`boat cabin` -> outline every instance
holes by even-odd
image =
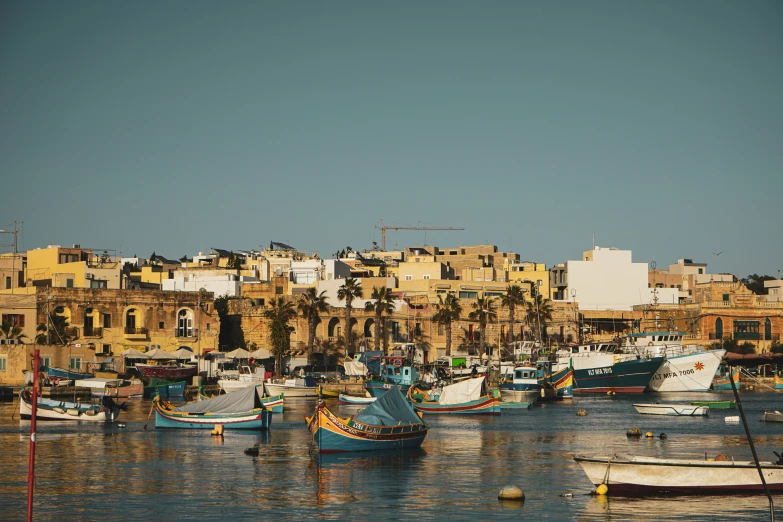
[[[576,345],[571,345],[571,354],[580,354],[603,353],[614,353],[618,349],[618,345],[615,343],[588,343],[590,344]]]
[[[391,356],[389,357],[384,357],[380,375],[382,380],[398,385],[410,385],[415,383],[418,378],[417,371],[412,366],[408,365],[406,357],[397,357]]]

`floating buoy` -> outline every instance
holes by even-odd
[[[596,488],[595,493],[598,495],[606,495],[608,491],[608,486],[605,484],[601,484]]]
[[[610,390],[611,391],[607,391],[606,395],[609,396],[614,396],[615,394],[615,392]]]
[[[663,440],[667,439],[667,435],[665,433],[661,433],[659,436],[660,439]]]
[[[122,423],[118,423],[117,426],[119,428],[125,428],[126,426],[126,424]]]
[[[248,448],[244,450],[244,453],[250,456],[256,457],[259,456],[259,444],[256,444],[252,447]]]
[[[653,433],[648,431],[649,432],[646,432],[645,436],[648,438],[654,438],[654,434]]]
[[[748,386],[748,390],[752,391],[754,390],[754,386],[753,385],[749,385],[751,386]]]
[[[628,429],[627,433],[627,437],[634,437],[638,438],[641,437],[642,433],[639,427],[633,427]]]
[[[587,414],[586,410],[582,409],[580,411],[579,409],[576,413],[577,416],[586,416]]]
[[[214,430],[211,432],[213,436],[221,436],[223,435],[224,427],[222,424],[217,424],[214,426]]]
[[[573,496],[573,493],[564,493],[566,494],[562,494],[561,497],[570,498],[574,497]]]
[[[498,500],[524,500],[525,498],[524,492],[517,486],[513,485],[507,485],[502,488],[498,494]]]

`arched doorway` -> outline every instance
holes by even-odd
[[[721,341],[723,338],[723,323],[722,318],[718,317],[715,322],[715,339]]]
[[[332,339],[340,336],[339,319],[334,317],[329,320],[327,332],[330,340],[334,340]]]

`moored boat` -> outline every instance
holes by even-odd
[[[242,365],[236,370],[222,371],[221,377],[218,381],[218,385],[226,392],[230,392],[242,389],[252,385],[259,385],[264,383],[264,371],[263,367],[257,369],[258,371],[254,373],[248,365]]]
[[[36,420],[81,421],[98,422],[111,421],[119,417],[120,409],[110,398],[105,398],[106,406],[86,403],[58,401],[39,397],[37,403]],[[20,415],[22,419],[32,419],[32,395],[27,389],[20,393]]]
[[[711,409],[736,409],[736,400],[727,400],[725,401],[691,401],[690,404],[696,406],[707,406]]]
[[[574,379],[574,393],[582,394],[587,393],[604,393],[608,392],[623,393],[640,393],[644,392],[651,378],[664,361],[664,357],[653,357],[649,358],[641,354],[628,354],[620,352],[616,343],[591,343],[572,346],[569,351],[557,351],[558,363],[565,366],[570,364],[573,369]]]
[[[308,375],[307,377],[294,379],[287,379],[281,383],[264,383],[268,396],[275,396],[284,394],[286,398],[306,398],[310,397],[314,398],[318,396],[318,387],[314,378]]]
[[[633,404],[634,408],[641,414],[654,415],[683,416],[705,416],[709,414],[710,406],[699,406],[679,404],[645,403]]]
[[[783,413],[777,410],[773,411],[769,410],[765,410],[761,420],[767,422],[783,422]]]
[[[261,430],[268,429],[270,425],[272,412],[261,403],[256,387],[250,387],[233,393],[216,396],[210,399],[197,401],[176,407],[158,397],[153,398],[153,404],[156,414],[156,428],[211,429],[217,425],[222,425],[226,429],[242,429]]]
[[[344,405],[365,405],[370,404],[374,402],[379,398],[375,397],[361,397],[343,394],[341,393],[338,398],[339,404]]]
[[[756,465],[753,461],[740,461],[730,460],[724,456],[718,456],[714,460],[694,459],[672,459],[638,456],[615,455],[611,457],[590,457],[578,456],[573,459],[580,465],[590,481],[595,485],[606,484],[609,495],[638,495],[662,493],[675,494],[730,494],[765,493]],[[774,492],[783,492],[783,464],[769,462],[760,463],[768,488]]]
[[[573,395],[574,376],[573,371],[569,364],[555,363],[548,361],[541,360],[536,362],[538,382],[541,387],[540,395],[537,401],[546,402],[573,400]]]
[[[66,379],[70,380],[75,379],[83,379],[92,378],[93,374],[81,372],[55,367],[46,367],[44,371],[50,380],[57,379]]]
[[[198,370],[197,366],[193,365],[183,365],[183,366],[172,364],[146,364],[138,363],[134,366],[141,372],[144,377],[151,378],[157,378],[172,381],[177,381],[191,377],[196,375]]]
[[[150,385],[144,387],[144,399],[151,399],[158,395],[163,399],[167,399],[171,397],[184,397],[187,385],[187,381],[172,382],[161,379],[151,379]]]
[[[512,375],[507,376],[506,381],[499,384],[500,397],[502,402],[534,402],[540,395],[541,385],[538,379],[538,371],[536,367],[528,365],[514,367]]]
[[[720,365],[713,378],[711,386],[713,390],[719,391],[732,390],[731,380],[732,378],[738,391],[739,387],[740,372],[738,367],[733,369],[722,365]]]
[[[408,392],[408,397],[416,411],[431,414],[484,414],[497,415],[501,413],[499,393],[495,389],[489,394],[486,390],[486,380],[482,377],[469,379],[439,388],[428,390],[422,390],[412,385]]]
[[[418,379],[418,372],[413,366],[409,365],[407,358],[390,356],[383,357],[380,366],[380,374],[378,379],[371,379],[366,381],[365,387],[372,397],[380,397],[393,386],[399,386],[404,395],[408,390]]]
[[[353,418],[340,418],[330,411],[323,402],[319,403],[312,417],[306,418],[308,428],[321,453],[418,448],[426,436],[428,428],[419,415],[412,409],[398,387],[393,387]]]
[[[643,353],[648,357],[661,357],[665,358],[658,369],[652,376],[647,386],[648,391],[662,392],[703,391],[709,390],[713,377],[719,366],[727,350],[721,349],[711,349],[696,345],[683,345],[684,332],[674,331],[654,331],[628,334],[623,348],[627,352]]]
[[[93,387],[91,392],[93,397],[99,397],[108,396],[114,398],[122,398],[143,397],[143,384],[139,379],[123,380],[109,382],[103,387]]]

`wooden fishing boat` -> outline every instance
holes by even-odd
[[[297,398],[318,397],[318,387],[314,378],[308,376],[304,378],[287,379],[282,383],[265,383],[264,386],[268,395],[273,396],[284,394],[286,398]]]
[[[92,388],[92,396],[97,397],[109,396],[113,398],[120,398],[143,397],[143,383],[137,379],[132,379],[130,380],[119,380],[119,382],[114,382],[108,383],[104,388]]]
[[[725,401],[691,401],[690,404],[696,406],[707,406],[711,409],[736,409],[736,400],[727,400]]]
[[[244,390],[217,396],[210,399],[197,401],[176,407],[158,397],[152,400],[156,415],[156,428],[205,429],[211,429],[218,425],[223,425],[225,429],[242,429],[261,430],[268,429],[270,425],[272,412],[261,403],[255,387],[249,387]]]
[[[656,415],[681,416],[707,416],[710,410],[709,406],[698,406],[679,404],[642,403],[637,404],[633,404],[634,408],[641,414]]]
[[[501,402],[525,402],[534,401],[539,397],[542,386],[539,382],[538,377],[538,371],[536,367],[527,365],[513,367],[513,373],[507,376],[507,380],[499,385]]]
[[[376,401],[379,397],[361,397],[349,395],[344,394],[340,393],[338,398],[339,404],[344,405],[365,405],[370,404]]]
[[[416,448],[420,446],[426,436],[428,428],[408,403],[399,388],[395,386],[389,390],[355,417],[341,418],[332,413],[323,402],[319,403],[311,417],[306,417],[308,428],[321,453],[327,453]]]
[[[230,392],[245,388],[249,386],[255,386],[264,383],[264,368],[258,368],[255,374],[248,365],[242,365],[236,370],[222,371],[221,377],[218,381],[218,385],[226,392]]]
[[[325,399],[332,398],[337,398],[341,395],[339,391],[327,390],[323,389],[320,385],[318,388],[318,394],[321,398]]]
[[[408,392],[408,397],[416,411],[431,414],[482,414],[499,415],[501,411],[499,393],[495,389],[490,393],[486,392],[486,382],[483,377],[479,377],[462,381],[446,386],[427,391],[411,386]]]
[[[410,364],[407,357],[391,356],[387,356],[382,358],[380,366],[380,375],[378,379],[370,379],[366,381],[365,388],[372,397],[380,397],[393,386],[399,386],[404,395],[418,378],[418,373],[415,367]]]
[[[171,382],[161,379],[151,379],[150,385],[144,387],[144,391],[143,395],[145,399],[151,399],[158,395],[163,399],[167,399],[173,397],[184,397],[187,385],[187,381]]]
[[[99,422],[112,421],[119,416],[120,408],[109,400],[106,406],[75,402],[69,402],[46,399],[39,397],[37,405],[36,418],[38,420],[79,421]],[[24,390],[20,395],[20,415],[22,419],[32,419],[32,396],[29,390]]]
[[[173,381],[183,380],[196,375],[198,370],[197,366],[193,365],[184,365],[184,366],[164,364],[146,364],[138,363],[134,366],[141,372],[144,377],[151,378],[158,378]]]
[[[72,370],[55,367],[46,367],[44,371],[50,380],[53,380],[55,378],[62,380],[63,379],[84,379],[91,378],[94,376],[92,374],[74,371]]]
[[[264,407],[271,410],[272,413],[283,413],[284,409],[284,395],[282,394],[274,397],[262,396],[261,395],[264,389],[261,385],[256,388],[258,394],[260,395],[259,399]],[[218,395],[208,396],[202,393],[198,393],[201,400],[205,400],[213,398]]]
[[[729,374],[729,369],[721,365],[713,378],[712,385],[712,390],[720,391],[723,390],[732,390]],[[734,383],[739,391],[739,387],[740,371],[738,367],[731,370]]]
[[[721,455],[713,459],[667,459],[639,456],[615,455],[611,457],[590,457],[578,456],[574,458],[594,485],[607,484],[609,495],[637,495],[666,493],[671,494],[732,494],[765,493],[754,461],[736,461]],[[779,462],[760,462],[765,480],[770,490],[778,493],[783,492],[783,465]]]
[[[783,376],[780,375],[780,371],[778,371],[775,375],[775,379],[774,381],[775,385],[775,389],[783,389]]]
[[[775,411],[765,410],[761,420],[767,422],[783,422],[783,413],[776,410]]]

